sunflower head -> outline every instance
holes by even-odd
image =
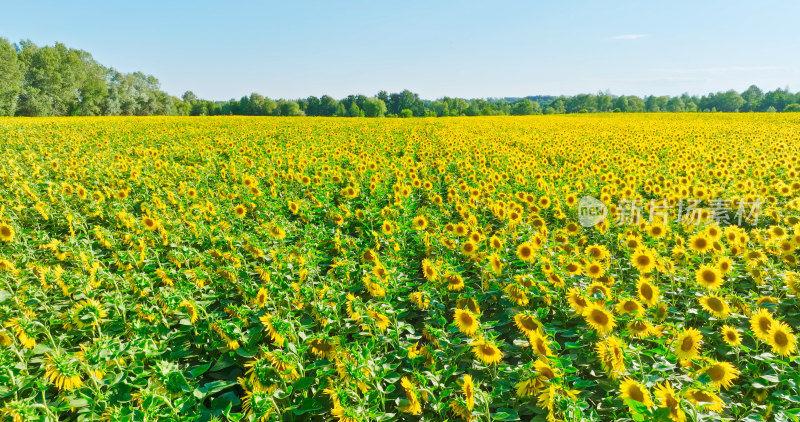
[[[630,399],[641,403],[648,407],[654,406],[649,392],[646,388],[636,381],[628,377],[624,379],[620,386],[621,393],[620,397],[624,399]]]
[[[674,352],[677,357],[682,360],[691,359],[699,355],[703,336],[696,328],[688,328],[679,333],[674,342]]]
[[[14,240],[15,232],[12,226],[5,223],[0,223],[0,241],[7,242],[11,242]]]

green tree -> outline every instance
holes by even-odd
[[[751,85],[750,87],[741,94],[743,99],[745,100],[745,104],[742,107],[742,111],[758,111],[760,108],[760,104],[764,97],[764,93],[760,88],[755,85]]]
[[[602,93],[598,93],[596,103],[597,101],[597,111],[602,112],[608,112],[612,110],[613,102],[612,98],[609,92],[604,92],[606,93],[600,92]]]
[[[436,114],[436,116],[440,117],[445,116],[450,116],[450,111],[448,102],[442,100],[438,100],[430,103],[429,107],[432,112]]]
[[[686,111],[686,107],[684,101],[679,97],[671,97],[668,101],[664,109],[669,112],[682,112]]]
[[[361,110],[355,102],[352,102],[349,107],[347,112],[347,116],[350,117],[361,117],[364,115],[363,114]]]
[[[0,116],[13,116],[16,110],[17,106],[18,95],[22,92],[23,80],[23,72],[18,58],[16,49],[5,38],[0,38]]]
[[[800,112],[800,104],[796,103],[793,103],[786,106],[783,111],[786,112]]]
[[[738,112],[741,107],[745,104],[744,98],[737,92],[733,90],[730,90],[717,96],[717,103],[715,106],[718,111],[729,112]]]
[[[363,107],[363,112],[366,117],[383,117],[388,109],[385,104],[382,100],[375,98],[368,98],[364,100]]]
[[[408,118],[413,117],[413,111],[409,109],[402,109],[399,116],[403,118]]]
[[[299,104],[295,101],[278,100],[277,107],[275,111],[278,115],[283,116],[302,116],[303,114],[300,109]]]
[[[514,104],[511,108],[510,115],[526,115],[541,114],[541,108],[537,102],[534,102],[528,99],[522,99]]]
[[[198,99],[194,92],[190,91],[186,91],[182,96],[181,99],[185,102],[190,103],[190,104]]]

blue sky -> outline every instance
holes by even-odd
[[[444,96],[481,97],[570,94],[604,91],[636,95],[703,94],[732,88],[741,91],[754,82],[765,90],[788,86],[793,91],[800,89],[800,28],[800,0],[722,1],[456,1],[311,1],[251,2],[195,1],[0,1],[0,36],[16,42],[27,38],[40,45],[58,42],[90,52],[98,62],[124,72],[141,71],[157,76],[164,90],[176,96],[190,89],[203,99],[224,100],[257,92],[273,98],[294,98],[326,94],[339,98],[351,94],[373,95],[382,89],[394,92],[407,88],[430,100]]]

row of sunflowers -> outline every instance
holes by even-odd
[[[173,420],[310,421],[465,420],[797,421],[800,416],[800,369],[796,334],[800,327],[800,117],[790,115],[607,115],[431,119],[211,118],[140,118],[0,119],[0,420]],[[585,196],[605,213],[587,222]]]

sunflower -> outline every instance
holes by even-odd
[[[468,422],[473,422],[474,418],[472,415],[472,411],[468,409],[466,404],[461,398],[457,398],[450,401],[448,406],[451,412],[456,416]]]
[[[589,325],[601,335],[605,335],[611,332],[616,325],[615,319],[612,313],[603,307],[594,303],[589,303],[587,307],[585,307],[582,313],[588,325]]]
[[[0,239],[4,242],[11,242],[14,240],[15,232],[12,226],[5,223],[0,223]]]
[[[796,349],[796,338],[788,324],[781,321],[772,321],[765,340],[772,348],[773,352],[781,356],[790,356]]]
[[[738,330],[730,325],[723,325],[721,332],[724,341],[729,345],[733,347],[738,346],[741,342],[741,338]]]
[[[681,407],[681,400],[667,380],[662,384],[657,384],[655,390],[654,394],[659,403],[659,407],[670,409],[670,419],[675,422],[683,422],[686,420],[686,416]]]
[[[713,294],[709,294],[711,295],[701,297],[699,301],[703,309],[709,312],[713,315],[718,318],[723,319],[727,318],[730,314],[730,309],[728,303],[722,298]]]
[[[473,343],[472,348],[473,353],[478,360],[487,365],[499,363],[503,356],[502,351],[493,343],[482,339]]]
[[[471,241],[468,241],[463,243],[461,249],[462,253],[463,253],[468,256],[474,255],[477,251],[478,247],[475,243]]]
[[[454,322],[457,327],[459,331],[470,337],[474,335],[480,326],[478,319],[469,310],[461,309],[456,309],[454,313]]]
[[[427,259],[422,260],[422,268],[424,277],[429,281],[434,281],[438,279],[438,271],[434,265]]]
[[[750,326],[752,331],[759,340],[766,341],[769,337],[769,332],[774,320],[769,310],[764,308],[761,308],[750,317]]]
[[[412,226],[415,230],[422,231],[426,230],[429,224],[428,221],[425,216],[416,216],[412,221]]]
[[[733,260],[728,257],[720,257],[715,264],[716,267],[723,276],[727,275],[731,270],[733,266]]]
[[[586,299],[580,292],[578,289],[573,287],[568,290],[567,295],[568,302],[576,314],[582,314],[588,303]]]
[[[61,391],[72,391],[82,386],[83,382],[80,375],[79,362],[68,355],[64,354],[47,355],[43,362],[45,369],[45,377]]]
[[[242,402],[242,410],[248,419],[260,422],[266,422],[271,420],[273,415],[277,413],[277,412],[274,406],[274,402],[272,398],[273,392],[265,390],[259,390],[249,391],[245,390],[245,396]]]
[[[463,378],[462,392],[464,396],[464,399],[466,404],[467,410],[471,411],[474,407],[475,393],[475,388],[473,380],[470,374],[466,374]]]
[[[700,254],[704,254],[713,249],[713,243],[712,239],[708,238],[705,233],[697,233],[690,237],[689,242],[689,248],[693,251]]]
[[[519,259],[523,261],[528,263],[533,262],[534,258],[534,246],[529,242],[522,242],[517,248],[517,255]]]
[[[596,260],[605,260],[611,255],[605,245],[599,245],[593,244],[595,245],[590,245],[585,248],[584,253],[589,257]]]
[[[739,377],[739,372],[730,362],[714,362],[701,371],[711,379],[711,382],[716,388],[727,389],[732,385],[734,380]]]
[[[689,328],[683,330],[676,338],[674,342],[674,354],[680,359],[691,359],[699,355],[703,337],[697,328]]]
[[[535,316],[530,314],[526,312],[521,312],[514,315],[514,323],[516,327],[520,330],[522,334],[529,337],[538,331],[542,329],[542,325]]]
[[[430,303],[430,300],[425,296],[423,292],[418,291],[410,294],[409,298],[412,303],[419,309],[426,309]]]
[[[666,232],[666,228],[662,224],[661,222],[655,222],[647,227],[647,233],[652,237],[656,238],[660,238],[664,236]]]
[[[558,288],[562,288],[565,287],[565,283],[563,279],[559,275],[554,272],[548,272],[550,273],[545,273],[547,278],[547,281],[551,283],[554,287]]]
[[[71,318],[69,325],[72,327],[83,328],[90,327],[95,328],[103,319],[107,317],[107,312],[100,302],[94,299],[86,299],[74,305],[74,306],[70,312]]]
[[[659,334],[658,330],[649,322],[645,320],[634,320],[627,323],[627,328],[635,337],[643,339],[651,336]]]
[[[586,290],[588,296],[594,299],[596,302],[603,303],[607,300],[613,299],[611,290],[605,285],[597,281],[595,281],[588,286]]]
[[[234,208],[234,213],[237,218],[242,218],[246,215],[247,211],[247,208],[243,205],[239,204],[241,205],[236,205]]]
[[[717,289],[721,287],[722,283],[722,276],[719,269],[711,265],[704,264],[696,271],[695,276],[697,283],[711,290]]]
[[[489,243],[492,248],[498,250],[503,248],[503,243],[501,239],[495,235],[494,235],[489,239]]]
[[[312,352],[318,357],[327,359],[332,360],[336,352],[336,345],[324,338],[316,337],[310,340],[310,347]]]
[[[625,345],[622,340],[614,336],[610,336],[598,342],[595,347],[596,352],[603,368],[607,372],[611,378],[616,379],[624,375],[626,370],[625,363],[624,349]]]
[[[510,301],[518,306],[526,306],[530,300],[527,295],[525,289],[515,283],[510,283],[502,290],[507,294]]]
[[[646,248],[637,248],[631,256],[631,264],[642,274],[647,274],[651,272],[656,266],[656,259],[653,252]]]
[[[553,368],[547,359],[541,357],[534,362],[534,369],[537,373],[539,378],[543,380],[550,380],[560,375],[557,369]]]
[[[619,301],[615,307],[616,312],[621,315],[629,314],[640,314],[643,310],[643,306],[638,300],[627,298]]]
[[[481,312],[480,308],[477,302],[474,298],[468,297],[463,297],[456,300],[456,307],[459,309],[466,309],[470,311],[474,314],[480,314]]]
[[[499,255],[495,254],[493,254],[489,256],[489,264],[492,271],[495,275],[500,275],[502,271],[503,265],[502,259],[501,259]]]
[[[276,225],[272,225],[269,230],[269,234],[274,238],[278,240],[283,240],[286,236],[286,232],[282,229]]]
[[[289,381],[293,381],[299,379],[300,375],[295,368],[293,360],[293,355],[279,351],[273,351],[271,352],[264,352],[264,358],[277,373],[283,378]]]
[[[463,278],[458,274],[450,274],[446,276],[447,284],[447,290],[452,291],[459,291],[463,290],[465,286]]]
[[[639,299],[643,302],[650,306],[654,305],[658,302],[659,298],[659,288],[651,283],[645,278],[640,277],[637,284],[637,290]]]
[[[589,277],[593,279],[598,279],[602,277],[605,273],[605,269],[602,264],[596,261],[591,261],[584,267],[584,273]]]
[[[158,226],[157,221],[151,217],[145,215],[142,219],[142,223],[146,230],[151,231],[157,230]]]
[[[578,276],[582,274],[582,269],[580,264],[576,262],[570,262],[564,267],[568,274],[572,275],[573,276]]]
[[[648,407],[654,406],[649,391],[638,382],[627,376],[620,385],[620,389],[621,393],[620,397],[624,399],[630,399],[641,403]]]
[[[723,410],[724,401],[719,396],[712,392],[694,388],[693,388],[686,391],[685,397],[693,404],[704,410],[716,412],[722,412]]]
[[[532,349],[534,350],[534,352],[541,356],[551,356],[552,354],[547,337],[543,333],[539,331],[535,331],[530,335],[528,339]]]
[[[385,315],[379,312],[372,310],[367,310],[367,315],[373,323],[377,326],[380,331],[386,331],[391,324],[391,320]]]
[[[748,250],[743,255],[746,265],[751,268],[755,268],[762,264],[766,262],[767,258],[765,254],[758,250]]]
[[[4,330],[0,330],[0,346],[6,347],[10,346],[13,342],[13,337],[12,337]]]
[[[406,402],[401,405],[400,408],[401,412],[408,413],[414,415],[420,415],[422,412],[421,404],[417,395],[416,386],[412,383],[410,379],[404,376],[401,380],[401,385],[405,392],[406,398]]]

